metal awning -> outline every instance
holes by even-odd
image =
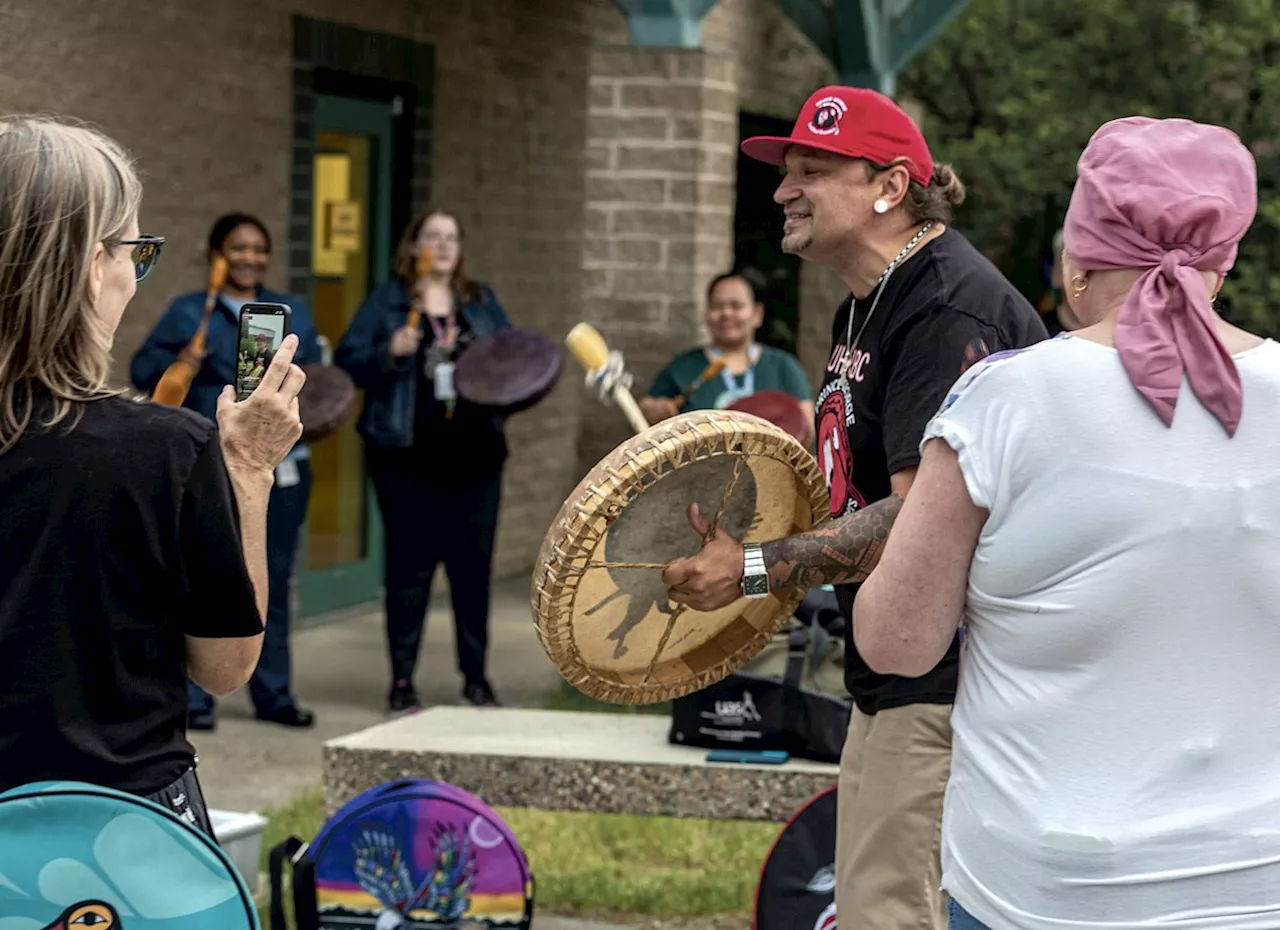
[[[842,83],[876,88],[893,94],[896,76],[966,4],[969,0],[774,0],[834,66]],[[715,7],[717,0],[615,0],[628,17],[631,43],[639,46],[700,48],[702,19]]]

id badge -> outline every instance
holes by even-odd
[[[432,345],[426,351],[423,364],[423,375],[434,383],[436,369],[446,358],[443,352],[436,345]]]
[[[454,362],[442,361],[435,368],[433,373],[434,387],[434,393],[437,400],[451,401],[457,398],[454,383]]]
[[[300,481],[300,473],[296,461],[287,458],[279,464],[275,471],[275,483],[277,487],[284,489],[298,485]]]

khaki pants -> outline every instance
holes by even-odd
[[[952,705],[919,704],[885,710],[869,717],[855,708],[841,761],[838,791],[837,879],[836,898],[840,930],[946,930],[946,897],[941,890],[940,844],[943,800],[950,769],[952,733],[950,719]]]

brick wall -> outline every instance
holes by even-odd
[[[133,151],[146,180],[142,229],[169,237],[164,258],[127,312],[116,339],[117,376],[126,378],[128,360],[172,296],[200,287],[204,273],[204,243],[210,221],[228,209],[246,209],[263,217],[280,243],[268,284],[284,288],[291,136],[291,18],[295,14],[408,37],[436,46],[434,195],[459,213],[468,228],[468,260],[473,273],[493,285],[515,323],[559,337],[581,317],[581,264],[586,76],[589,42],[586,0],[477,0],[444,4],[394,0],[356,5],[340,0],[231,0],[209,5],[179,0],[44,0],[0,5],[0,112],[54,112],[94,122]],[[513,418],[508,431],[513,453],[507,479],[497,559],[500,574],[527,568],[556,509],[578,478],[572,442],[580,398],[575,376],[536,409]]]
[[[721,0],[704,21],[703,40],[705,47],[736,56],[740,107],[744,111],[792,121],[812,91],[836,80],[834,69],[773,0]],[[814,386],[819,385],[829,350],[831,321],[836,306],[846,293],[838,278],[822,267],[806,262],[801,265],[799,295],[797,353]],[[777,235],[781,235],[781,207]]]
[[[623,351],[636,380],[634,392],[642,396],[656,374],[674,355],[703,339],[706,282],[732,265],[739,111],[792,119],[811,91],[833,79],[830,66],[772,0],[721,0],[704,21],[702,51],[659,51],[628,48],[626,19],[611,0],[599,0],[589,8],[595,51],[591,58],[588,134],[587,236],[583,264],[586,319],[600,327],[610,345]],[[839,299],[826,271],[805,266],[801,281],[799,355],[812,376],[818,376],[826,359],[832,311]],[[579,470],[589,469],[627,435],[629,428],[618,412],[582,419]]]
[[[583,253],[585,312],[613,347],[622,351],[641,391],[673,354],[700,339],[705,329],[702,294],[706,280],[731,264],[737,118],[733,61],[700,51],[662,51],[603,45],[592,54],[588,124],[587,235]],[[630,428],[619,412],[583,419],[580,468],[589,468],[627,435]]]
[[[801,31],[782,11],[776,0],[720,0],[702,22],[702,50],[736,62],[734,72],[740,110],[792,120],[800,106],[813,90],[834,79],[834,70]],[[596,46],[622,46],[627,44],[628,34],[625,17],[613,0],[594,0],[586,6],[586,22]]]

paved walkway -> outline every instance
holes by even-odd
[[[354,732],[388,719],[386,704],[389,674],[380,606],[373,610],[355,611],[303,623],[291,642],[296,692],[301,705],[317,712],[317,726],[310,730],[293,730],[254,721],[246,691],[219,702],[218,728],[214,732],[191,734],[200,757],[199,776],[211,807],[240,811],[259,810],[287,802],[299,789],[321,783],[321,744],[332,738]],[[560,678],[536,638],[529,603],[529,582],[523,578],[501,583],[495,588],[490,641],[490,679],[503,702],[511,706],[538,707]],[[416,681],[419,696],[425,704],[461,704],[461,680],[456,670],[452,617],[445,599],[437,597],[430,611]]]

